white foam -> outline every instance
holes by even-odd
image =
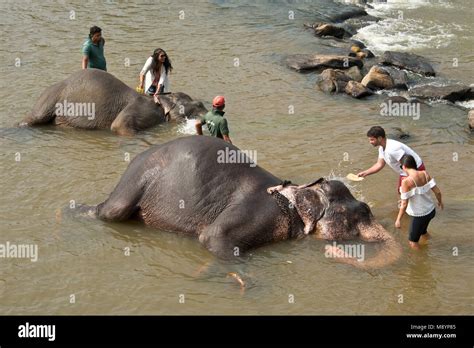
[[[383,2],[379,2],[376,0],[371,4],[374,8],[372,12],[382,13],[396,9],[403,9],[410,10],[415,9],[426,6],[431,6],[429,7],[437,6],[445,8],[453,8],[453,4],[451,2],[442,0],[435,1],[431,0],[387,0]],[[372,15],[377,15],[372,13],[371,12],[371,8],[366,11]]]
[[[354,38],[365,43],[369,49],[379,54],[387,50],[394,51],[412,51],[417,49],[432,48],[441,48],[446,47],[450,44],[450,40],[456,36],[452,32],[454,27],[447,25],[443,25],[428,21],[423,22],[416,19],[407,19],[401,20],[392,18],[388,18],[360,29]]]
[[[454,104],[456,104],[467,109],[474,109],[474,100],[468,100],[470,101],[465,101],[459,102],[459,101]]]
[[[178,128],[177,132],[181,134],[186,134],[191,135],[196,134],[195,126],[196,120],[194,119],[186,119],[184,123],[183,121],[178,127]]]

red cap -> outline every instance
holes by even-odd
[[[213,107],[221,107],[225,106],[225,98],[222,96],[216,96],[213,100]]]

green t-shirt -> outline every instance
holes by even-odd
[[[203,125],[206,124],[211,135],[219,138],[223,138],[223,135],[229,136],[229,131],[227,121],[223,116],[225,112],[224,111],[212,110],[205,115],[201,118],[201,122]]]
[[[84,43],[82,49],[83,54],[88,57],[88,68],[94,68],[103,70],[107,71],[106,65],[106,61],[104,55],[104,45],[105,41],[102,39],[97,46],[90,40],[92,39],[87,39]]]

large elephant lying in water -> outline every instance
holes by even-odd
[[[84,69],[76,72],[68,78],[45,89],[36,102],[31,112],[19,125],[24,126],[32,126],[49,123],[57,125],[86,129],[109,129],[121,135],[129,135],[141,130],[147,129],[165,121],[196,117],[208,112],[201,102],[194,101],[187,95],[183,93],[175,93],[160,95],[159,100],[161,104],[156,104],[152,97],[140,94],[112,75],[104,71],[95,69]]]
[[[202,136],[189,136],[151,147],[135,157],[106,201],[96,206],[78,206],[81,213],[108,221],[124,221],[130,219],[139,219],[149,226],[196,236],[205,247],[220,257],[227,258],[237,256],[261,245],[293,238],[301,238],[309,234],[328,240],[344,240],[360,238],[364,241],[381,242],[383,246],[374,258],[360,262],[346,257],[339,260],[362,267],[379,267],[395,261],[400,255],[401,249],[388,232],[374,219],[368,205],[355,199],[345,185],[340,181],[320,179],[307,185],[280,185],[281,180],[255,164],[236,147],[217,138]]]

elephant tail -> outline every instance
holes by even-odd
[[[385,267],[394,263],[401,257],[402,251],[401,245],[378,223],[373,223],[369,226],[365,226],[360,229],[361,234],[360,235],[362,240],[368,242],[375,242],[380,243],[379,249],[375,255],[367,259],[365,253],[365,247],[360,244],[360,248],[353,247],[346,250],[343,248],[339,248],[334,245],[327,247],[326,251],[336,259],[336,261],[348,264],[360,269],[377,269]],[[357,251],[355,254],[350,251]]]

